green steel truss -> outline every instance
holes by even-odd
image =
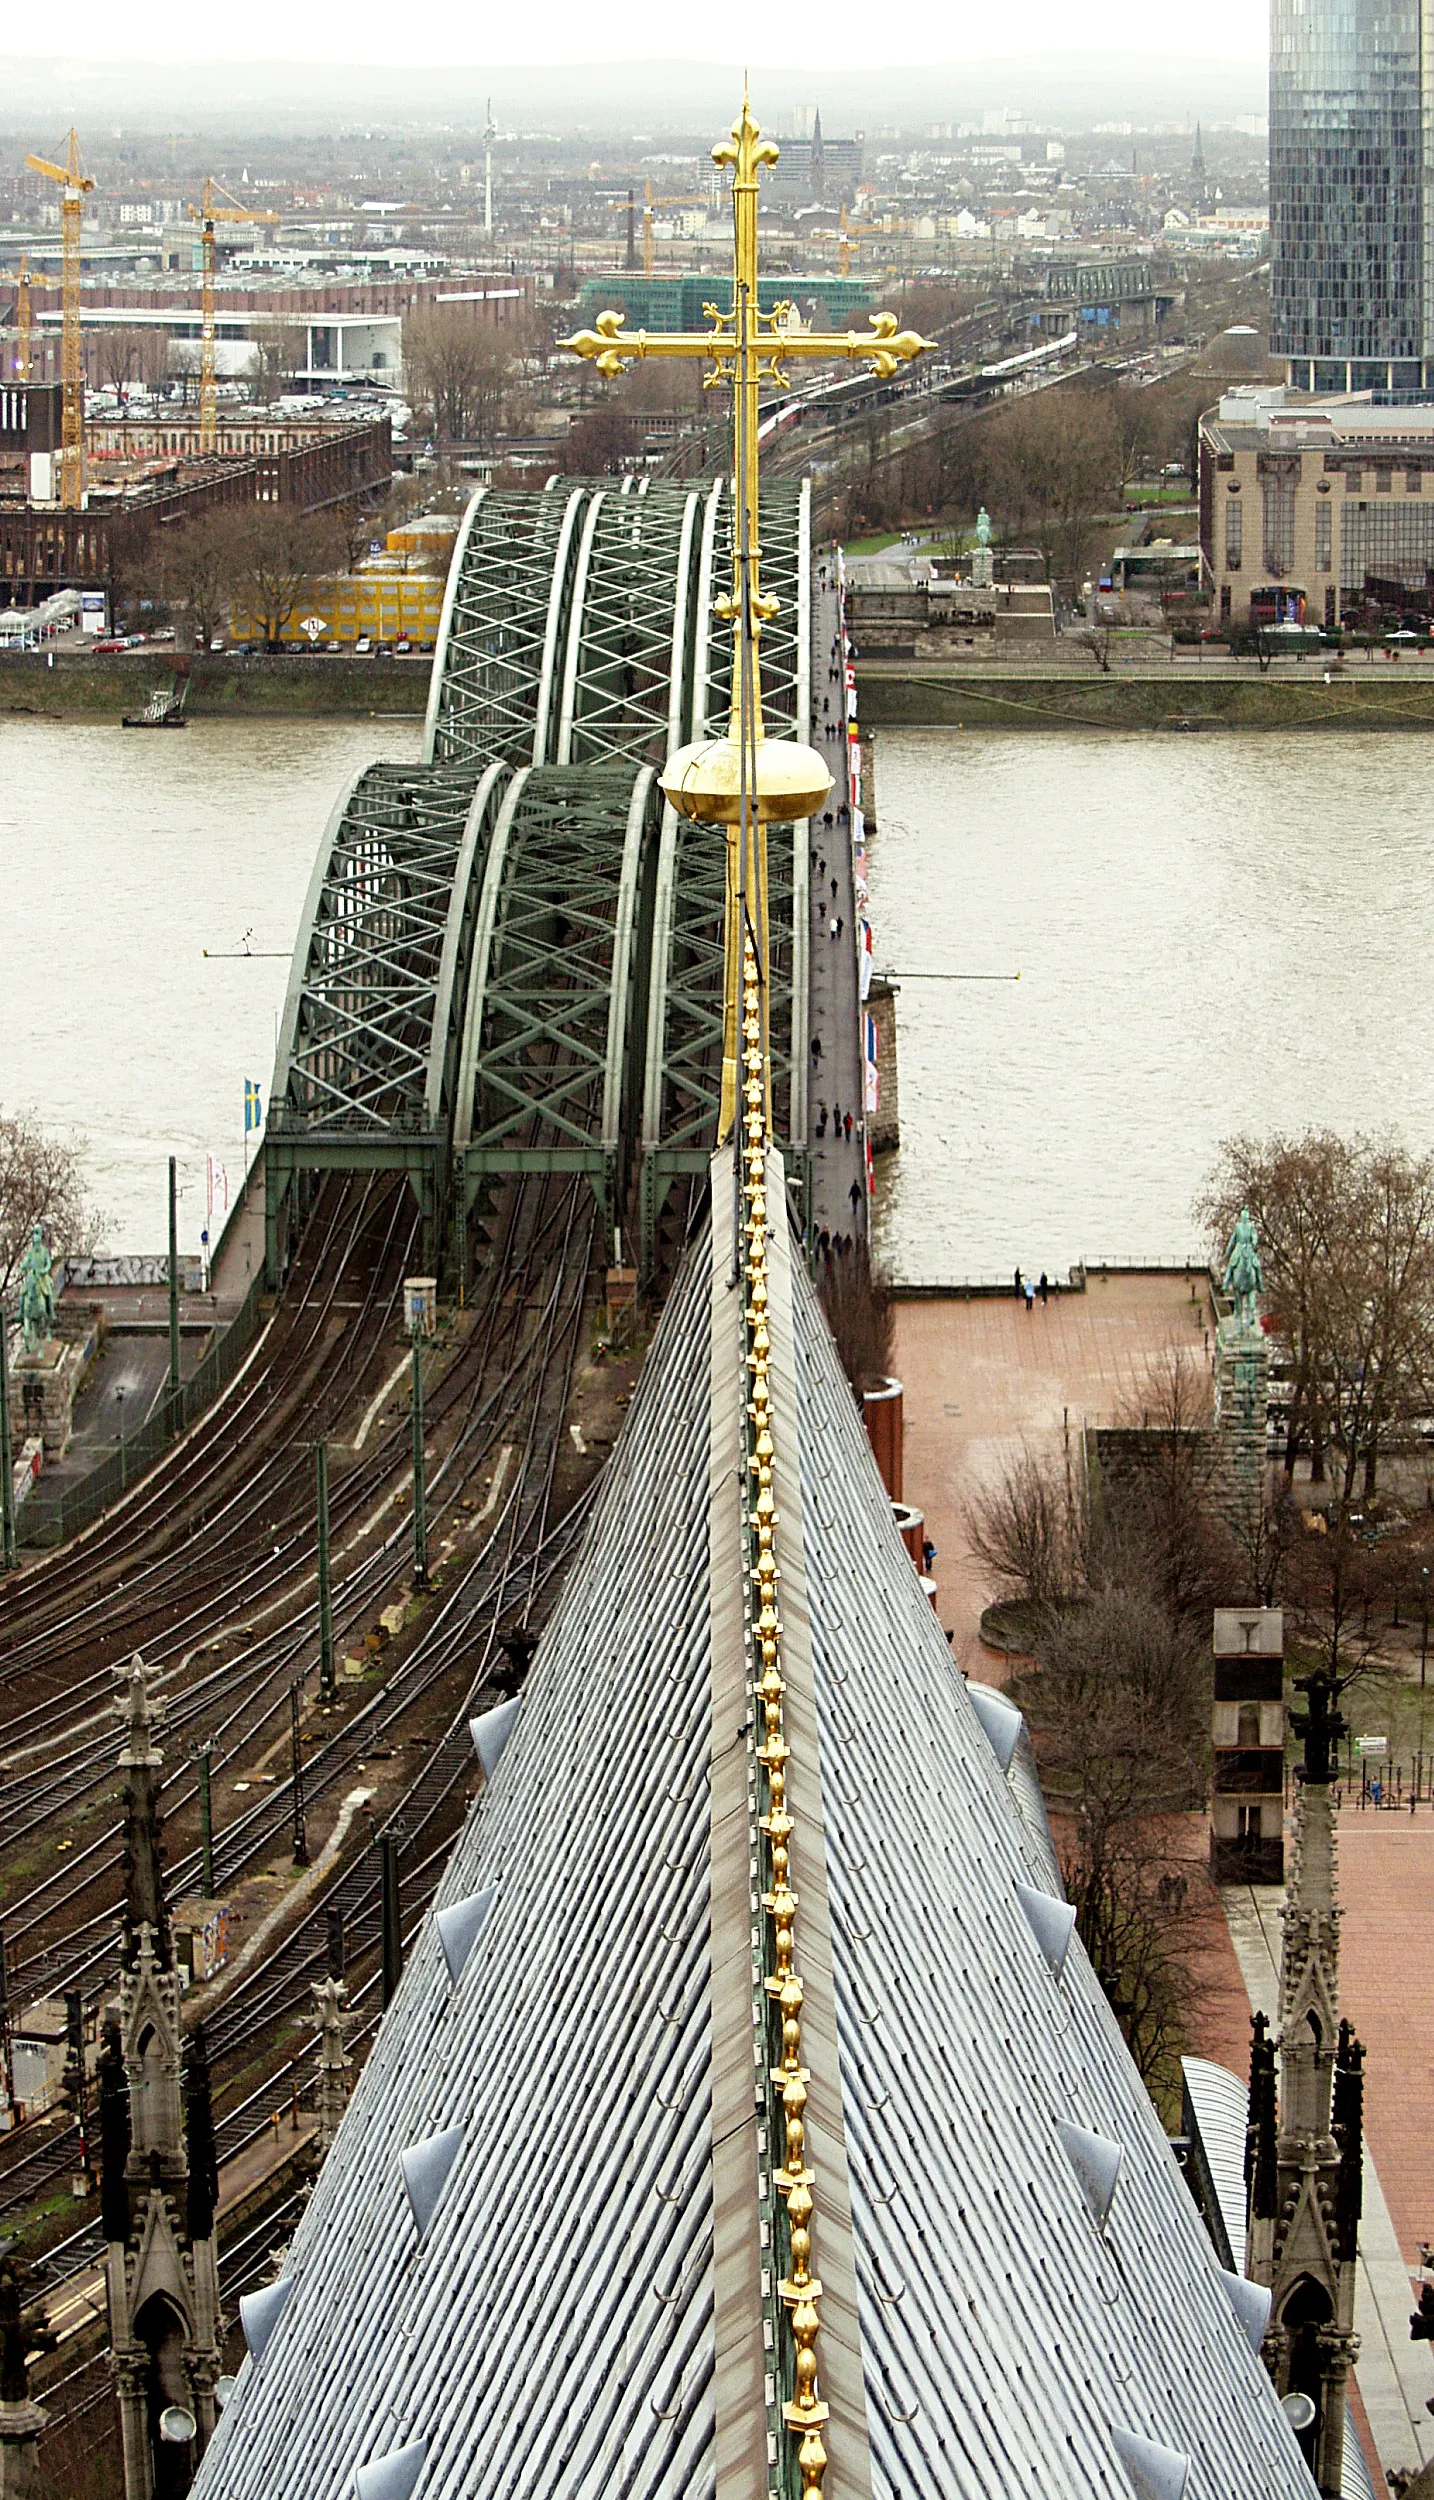
[[[641,1040],[660,801],[654,767],[527,768],[513,777],[495,828],[480,895],[458,1071],[453,1142],[464,1216],[497,1175],[519,1171],[580,1171],[590,1176],[609,1228],[618,1214],[633,1142],[634,1071]]]
[[[515,765],[545,760],[553,710],[556,672],[578,537],[590,490],[558,480],[546,493],[478,491],[468,508],[451,564],[432,676],[424,752],[429,763],[500,757]]]
[[[266,1174],[272,1267],[277,1259],[280,1211],[296,1171],[396,1168],[409,1172],[431,1233],[437,1222],[452,1118],[457,1016],[462,1010],[477,892],[475,863],[480,859],[508,772],[497,763],[486,766],[372,766],[360,773],[333,811],[318,858],[295,951],[279,1040],[266,1135]]]
[[[689,668],[696,594],[695,555],[700,507],[699,491],[644,482],[634,493],[599,489],[591,498],[583,529],[572,596],[555,759],[560,764],[642,761],[658,764],[687,736]]]
[[[555,479],[543,493],[479,491],[464,516],[445,596],[421,766],[372,766],[339,801],[322,844],[293,963],[266,1133],[272,1271],[285,1192],[301,1170],[403,1168],[424,1206],[427,1258],[436,1260],[450,1188],[464,1254],[469,1212],[503,1174],[535,1168],[586,1171],[612,1228],[636,1179],[644,1267],[655,1260],[662,1210],[677,1175],[703,1173],[716,1136],[721,1067],[723,842],[664,808],[655,777],[665,756],[690,737],[725,728],[730,682],[731,627],[712,612],[730,582],[730,492],[724,479],[694,485]],[[801,1208],[807,1192],[807,828],[772,827],[769,839],[774,1116]],[[774,485],[763,507],[763,576],[782,604],[763,632],[764,693],[772,732],[807,734],[810,716],[809,497],[805,486]]]
[[[641,1120],[640,1254],[645,1273],[655,1264],[662,1213],[677,1175],[703,1171],[716,1136],[720,1102],[725,858],[720,840],[665,810],[659,856]],[[808,1008],[809,852],[807,827],[774,826],[769,830],[770,1029],[772,1044],[774,1124],[805,1227],[810,1171],[808,1124]],[[772,589],[781,604],[762,634],[763,714],[773,734],[808,736],[811,710],[810,490],[804,482],[768,488],[762,506],[763,587]],[[698,545],[698,591],[692,662],[694,735],[724,731],[730,707],[732,628],[713,609],[732,578],[731,495],[721,478],[706,489]]]
[[[640,1260],[645,1275],[655,1266],[662,1213],[678,1175],[705,1173],[719,1125],[723,1025],[725,845],[711,830],[692,825],[664,806],[657,866],[641,1113]],[[800,995],[805,1004],[808,867],[807,827],[772,826],[768,844],[769,967],[774,1129],[786,1153],[803,1227],[809,1184],[805,1115],[805,1013],[795,1019],[802,1038],[801,1053],[794,1049],[794,967],[801,964]]]

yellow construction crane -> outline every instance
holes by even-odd
[[[202,455],[218,449],[215,311],[216,223],[281,223],[278,213],[246,208],[211,177],[205,179],[201,207],[188,204],[188,215],[202,225],[202,296],[199,448]]]
[[[653,207],[707,206],[707,200],[704,194],[686,195],[654,196],[649,178],[645,186],[645,200],[642,225],[643,275],[647,278],[654,276],[655,254]]]
[[[95,187],[93,179],[81,171],[77,133],[72,127],[68,134],[66,160],[63,166],[31,154],[25,158],[27,168],[61,185],[62,293],[62,431],[60,465],[60,502],[63,509],[80,510],[84,497],[84,420],[80,325],[82,199]]]
[[[17,339],[14,379],[22,385],[30,383],[32,369],[30,292],[34,286],[48,291],[61,285],[61,281],[35,276],[28,270],[28,254],[22,253],[18,271],[0,271],[0,282],[15,284],[16,290],[16,333]]]

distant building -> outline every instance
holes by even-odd
[[[695,331],[707,327],[703,307],[722,289],[710,274],[644,277],[626,271],[585,282],[580,295],[580,318],[586,323],[608,306],[619,308],[629,323],[653,333]],[[818,316],[831,327],[843,327],[853,320],[862,320],[875,301],[873,280],[817,273],[810,276],[792,275],[758,279],[759,309],[768,313],[778,302],[791,301],[808,327]]]
[[[864,145],[862,138],[831,138],[823,135],[819,110],[813,117],[810,136],[783,141],[777,165],[772,170],[765,190],[772,206],[783,207],[813,203],[836,205],[852,202],[863,177]]]
[[[1273,352],[1288,359],[1291,386],[1312,391],[1415,390],[1434,382],[1434,236],[1426,231],[1426,197],[1434,164],[1434,131],[1422,85],[1420,12],[1411,6],[1390,9],[1384,0],[1273,0],[1271,17],[1270,168]]]
[[[1331,628],[1351,609],[1373,598],[1388,606],[1434,610],[1434,407],[1376,406],[1367,397],[1324,402],[1291,399],[1283,387],[1231,389],[1200,422],[1200,534],[1204,569],[1219,619],[1240,624],[1304,623]]]

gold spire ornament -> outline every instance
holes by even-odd
[[[776,144],[762,138],[745,96],[730,136],[711,151],[717,165],[732,168],[734,224],[733,290],[730,311],[704,306],[713,328],[701,333],[626,331],[616,310],[600,313],[595,326],[560,343],[611,378],[644,358],[702,358],[714,367],[708,382],[730,378],[733,388],[733,573],[731,597],[717,602],[717,612],[733,622],[733,656],[729,726],[724,736],[695,742],[672,754],[661,777],[664,793],[680,816],[728,829],[724,1060],[720,1136],[726,1139],[735,1116],[743,931],[754,940],[760,993],[765,1004],[767,949],[765,825],[806,820],[822,806],[833,784],[822,755],[804,742],[767,738],[762,719],[760,640],[763,623],[777,613],[778,601],[761,590],[758,518],[758,393],[762,381],[786,389],[790,359],[864,361],[883,379],[933,344],[912,331],[899,331],[892,313],[874,314],[867,332],[825,333],[800,328],[791,303],[779,302],[765,315],[759,308],[757,237],[759,175],[779,159]],[[764,1075],[771,1046],[764,1035]]]
[[[759,636],[778,606],[760,583],[757,422],[759,382],[786,387],[788,357],[864,359],[884,378],[930,344],[883,312],[865,333],[829,335],[799,329],[787,304],[759,311],[756,221],[760,170],[776,161],[777,147],[762,139],[745,95],[739,119],[712,155],[733,175],[734,267],[731,310],[705,307],[713,327],[701,335],[626,332],[616,311],[563,343],[611,378],[645,357],[703,357],[734,389],[732,596],[717,605],[733,628],[732,693],[727,734],[684,747],[669,758],[661,782],[669,803],[685,819],[724,827],[727,841],[723,1079],[719,1140],[734,1136],[734,1257],[741,1282],[746,1469],[757,1488],[744,1502],[743,1643],[758,1711],[750,1756],[765,1785],[751,1837],[763,1856],[764,1946],[753,2009],[777,2057],[767,2070],[767,2108],[775,2155],[762,2196],[782,2200],[788,2266],[776,2289],[786,2328],[766,2399],[774,2439],[779,2421],[793,2444],[803,2500],[820,2500],[828,2459],[821,2433],[830,2418],[818,2376],[821,2283],[813,2268],[816,2177],[807,2159],[807,2081],[802,2036],[804,1989],[798,1962],[801,1900],[793,1879],[792,1842],[800,1837],[789,1794],[778,1551],[768,1249],[770,1203],[782,1195],[776,1166],[770,1174],[771,1068],[767,994],[766,824],[805,821],[824,803],[832,782],[822,755],[799,741],[767,738],[762,719]]]

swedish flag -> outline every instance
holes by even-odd
[[[262,1114],[260,1088],[256,1081],[246,1079],[244,1089],[244,1130],[246,1138],[253,1132],[262,1129]]]

